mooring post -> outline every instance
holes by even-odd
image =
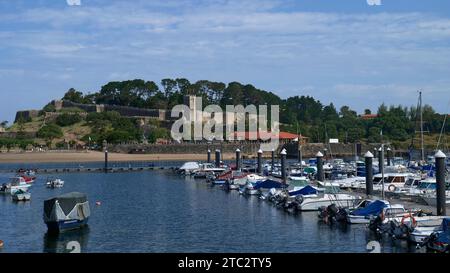
[[[381,146],[378,150],[378,154],[379,168],[379,172],[382,173],[383,173],[384,165],[383,150]]]
[[[211,161],[211,151],[209,148],[207,151],[207,163],[210,163]]]
[[[221,157],[221,151],[218,149],[216,149],[215,154],[215,164],[218,169],[220,167]]]
[[[241,156],[241,152],[239,148],[237,149],[236,150],[236,170],[239,171],[241,170],[241,162],[240,158]]]
[[[283,149],[280,154],[281,156],[281,175],[283,183],[286,183],[287,179],[286,174],[286,161],[287,151],[284,149]]]
[[[302,148],[300,144],[298,151],[298,161],[301,165],[302,163],[302,149],[301,151]]]
[[[108,172],[108,151],[107,142],[105,139],[103,142],[104,158],[105,156],[104,163],[104,172]]]
[[[388,147],[387,150],[387,166],[391,166],[391,148]]]
[[[107,172],[108,172],[108,150],[105,150],[105,156],[104,167],[104,171]]]
[[[445,174],[446,168],[445,164],[446,156],[440,149],[435,155],[436,175],[436,196],[437,200],[436,204],[437,210],[437,215],[440,216],[446,216],[446,195]]]
[[[260,148],[257,153],[257,173],[260,174],[262,173],[262,156],[263,152]]]
[[[275,158],[275,151],[276,150],[272,149],[271,154],[271,162],[272,160],[271,165],[271,172],[274,172]]]
[[[320,151],[316,154],[317,166],[317,180],[322,182],[324,181],[324,177],[323,160],[323,156],[324,156]]]
[[[374,158],[373,154],[369,151],[365,154],[365,167],[366,187],[366,193],[369,197],[370,196],[373,194],[373,158]]]

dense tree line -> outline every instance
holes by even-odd
[[[182,104],[184,95],[194,95],[203,97],[203,105],[218,104],[222,106],[242,104],[267,105],[280,105],[280,118],[283,130],[300,133],[311,138],[311,141],[323,142],[330,138],[338,138],[347,142],[354,142],[361,139],[366,139],[370,142],[379,142],[382,136],[385,140],[398,141],[406,141],[418,130],[417,113],[416,107],[392,106],[381,105],[378,109],[376,117],[371,119],[363,119],[353,110],[347,106],[343,106],[338,110],[333,104],[325,105],[310,96],[296,96],[283,99],[271,92],[258,89],[252,85],[237,82],[225,83],[203,80],[192,83],[188,80],[183,78],[175,79],[162,79],[159,85],[153,81],[145,81],[140,79],[117,82],[110,82],[101,87],[100,91],[86,95],[72,88],[65,94],[64,99],[79,103],[86,103],[107,104],[158,109],[171,109],[174,105]],[[423,109],[424,129],[432,133],[439,133],[444,120],[444,116],[435,112],[431,106],[425,105]],[[99,132],[109,127],[97,124]],[[363,114],[371,114],[371,110],[366,109]],[[446,133],[450,129],[450,125],[446,123]],[[110,135],[109,139],[114,140],[116,136]],[[98,119],[94,122],[100,123],[102,119]],[[110,118],[107,122],[114,122]],[[137,137],[137,132],[132,132]]]
[[[135,120],[123,117],[117,112],[109,111],[111,112],[93,113],[89,113],[86,118],[86,123],[90,126],[92,130],[91,134],[85,136],[83,140],[87,143],[88,142],[100,144],[105,140],[109,143],[115,143],[113,144],[124,142],[137,140],[141,140],[142,136],[142,132],[137,126]]]

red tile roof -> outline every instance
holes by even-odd
[[[235,132],[234,135],[236,139],[247,139],[245,140],[252,139],[256,139],[256,135],[258,139],[270,139],[271,137],[275,137],[275,133],[269,132],[261,132],[263,133],[257,132]],[[292,140],[297,138],[302,139],[306,139],[308,138],[301,135],[294,134],[287,132],[279,132],[278,139],[283,139]]]
[[[376,114],[364,114],[360,116],[362,119],[373,119],[379,116]]]

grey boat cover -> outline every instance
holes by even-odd
[[[64,194],[44,201],[44,221],[53,221],[68,220],[73,219],[82,220],[90,216],[90,212],[89,203],[87,199],[87,195],[83,193],[75,192]]]

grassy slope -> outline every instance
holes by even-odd
[[[84,136],[91,133],[91,128],[85,124],[87,123],[83,121],[70,126],[62,127],[62,129],[64,136],[61,138],[53,140],[53,143],[57,143],[63,141],[63,140],[80,142],[80,139]],[[44,122],[44,117],[37,117],[30,122],[23,124],[23,131],[28,132],[37,132],[42,126]],[[7,131],[14,132],[18,132],[20,127],[17,123],[11,126]],[[45,141],[41,139],[35,139],[35,142],[45,144]]]

